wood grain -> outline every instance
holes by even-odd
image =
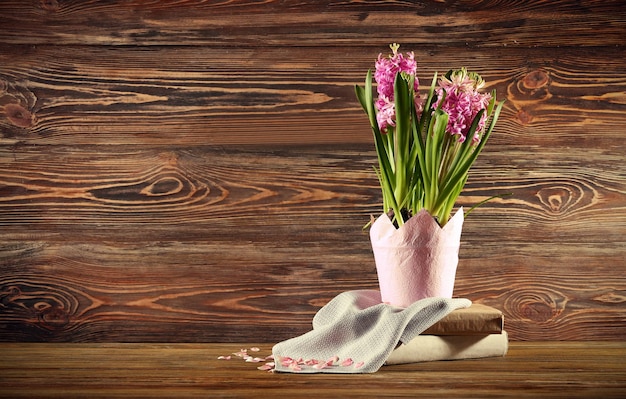
[[[386,51],[386,46],[321,48],[317,52],[307,48],[235,48],[158,47],[147,51],[141,47],[122,48],[73,46],[63,49],[64,57],[59,58],[57,47],[6,46],[0,53],[0,105],[4,105],[5,117],[0,122],[2,144],[34,143],[59,145],[150,144],[169,146],[173,141],[180,146],[214,145],[372,143],[371,131],[354,94],[354,85],[363,83],[366,71],[372,67],[379,52]],[[444,73],[450,68],[463,65],[482,74],[489,83],[487,90],[497,89],[499,99],[507,99],[494,141],[513,145],[619,149],[615,146],[623,136],[618,127],[626,110],[626,79],[622,61],[626,56],[624,47],[612,48],[610,52],[595,48],[543,48],[527,50],[500,48],[478,53],[473,50],[417,49],[422,86],[427,87],[435,72]]]
[[[218,360],[217,357],[239,351],[241,347],[250,348],[249,344],[117,344],[0,344],[3,359],[0,363],[0,397],[13,398],[83,398],[140,398],[177,397],[251,398],[276,396],[307,397],[314,395],[349,398],[394,397],[445,397],[468,398],[472,397],[549,398],[622,398],[626,388],[626,371],[623,360],[626,355],[626,347],[623,342],[602,343],[596,342],[513,342],[506,357],[442,362],[428,362],[384,367],[374,374],[351,375],[331,374],[303,375],[272,373],[257,370],[258,363],[247,363],[241,360]],[[271,352],[271,346],[260,344],[258,355],[265,356]]]
[[[167,150],[116,146],[112,148],[89,147],[69,148],[28,147],[8,148],[1,152],[0,177],[2,184],[3,235],[17,233],[23,228],[38,234],[53,233],[52,240],[59,229],[77,239],[83,234],[110,226],[115,230],[122,224],[146,224],[152,228],[136,238],[145,240],[153,231],[159,235],[172,228],[198,228],[202,230],[221,227],[224,241],[231,241],[234,233],[244,241],[251,238],[245,231],[255,231],[272,217],[272,225],[297,227],[304,232],[330,226],[358,227],[371,214],[380,212],[380,192],[372,167],[376,161],[371,145],[347,146],[294,147],[277,150],[270,148],[199,147]],[[624,173],[620,154],[596,150],[571,150],[556,157],[551,149],[541,149],[531,152],[524,148],[507,147],[507,153],[485,151],[475,166],[459,206],[470,206],[494,194],[510,191],[511,196],[489,203],[476,212],[495,229],[500,219],[506,215],[508,234],[524,239],[540,226],[546,233],[545,239],[554,238],[563,243],[584,237],[598,244],[622,240],[623,220],[613,217],[622,211],[625,192]],[[205,240],[198,230],[180,238]],[[611,233],[606,227],[613,219],[615,232]],[[594,164],[584,162],[585,157],[594,158]],[[299,224],[299,218],[316,222]],[[233,223],[240,226],[239,232],[233,232]],[[490,239],[492,233],[488,230],[483,232]],[[56,230],[48,229],[51,222]]]
[[[99,342],[273,342],[309,331],[312,315],[335,295],[345,290],[376,287],[376,274],[367,234],[361,228],[380,208],[380,192],[372,167],[376,162],[370,129],[353,93],[390,41],[399,41],[404,51],[415,50],[422,87],[428,86],[433,73],[463,65],[480,73],[506,103],[497,128],[474,168],[458,205],[466,208],[494,194],[511,193],[476,210],[465,222],[455,294],[502,309],[511,340],[623,340],[626,335],[626,155],[623,144],[626,122],[626,15],[621,1],[471,1],[463,2],[285,1],[157,2],[135,1],[6,1],[0,2],[0,341]]]
[[[25,3],[18,0],[3,1],[0,10],[0,35],[6,43],[59,45],[76,44],[111,45],[181,45],[210,46],[218,43],[233,46],[267,46],[271,47],[361,45],[365,36],[369,44],[381,47],[398,38],[417,47],[442,44],[460,47],[487,47],[513,46],[520,48],[570,46],[622,46],[626,23],[622,2],[618,0],[545,2],[541,0],[527,1],[476,1],[457,3],[390,1],[327,1],[305,2],[291,0],[198,2],[193,0],[170,2],[123,1],[95,2],[51,0]]]
[[[205,147],[167,152],[114,147],[114,153],[96,147],[68,150],[32,149],[6,153],[7,167],[0,169],[0,180],[4,189],[0,210],[4,216],[0,240],[5,243],[0,262],[6,274],[0,283],[6,328],[0,334],[5,339],[73,341],[230,341],[249,336],[268,341],[306,332],[317,309],[342,290],[377,287],[368,235],[360,229],[371,214],[379,213],[379,192],[371,166],[375,156],[371,150],[336,146],[289,148],[279,152]],[[610,234],[605,227],[622,208],[621,202],[626,190],[620,170],[610,171],[620,158],[598,153],[594,165],[577,165],[583,154],[571,152],[567,169],[551,163],[542,176],[536,168],[546,155],[525,154],[527,164],[510,165],[512,151],[503,155],[486,153],[459,204],[469,206],[494,193],[511,191],[513,195],[482,207],[466,220],[456,294],[497,306],[505,312],[507,328],[512,339],[608,339],[626,334],[622,320],[626,286],[620,271],[625,252],[614,249],[622,243],[626,225],[618,222]],[[519,171],[519,179],[507,179],[511,169]],[[64,162],[46,163],[50,157]],[[600,322],[607,330],[592,327]],[[577,173],[569,172],[573,161]],[[535,275],[539,264],[543,274]],[[488,186],[495,179],[500,185]]]

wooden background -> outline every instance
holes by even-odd
[[[353,93],[380,52],[387,53],[391,41],[416,52],[423,87],[428,85],[433,72],[463,66],[479,72],[507,103],[496,130],[473,170],[459,205],[469,206],[496,193],[510,192],[514,195],[479,208],[465,222],[455,294],[502,309],[511,340],[623,340],[626,336],[626,41],[626,7],[623,1],[523,1],[519,0],[451,1],[150,1],[8,0],[0,2],[0,341],[274,342],[308,331],[313,314],[332,297],[345,290],[377,287],[376,274],[367,234],[361,230],[371,214],[380,213],[380,193],[372,167],[376,162],[371,131]]]

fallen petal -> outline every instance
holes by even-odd
[[[231,356],[220,356],[219,355],[218,360],[230,360],[231,358]]]
[[[233,355],[240,356],[238,357],[243,357],[247,355],[247,349],[242,349],[238,352],[233,353]]]
[[[341,364],[341,366],[345,367],[350,366],[354,363],[352,359],[350,358],[348,358],[344,360]]]
[[[261,350],[257,347],[253,347],[249,349],[251,350],[249,351],[256,352],[260,351]]]
[[[326,364],[330,366],[332,366],[335,362],[339,361],[339,357],[338,356],[334,356],[326,361]]]
[[[295,371],[300,371],[302,370],[300,366],[299,367],[298,363],[293,363],[288,367],[291,369]]]
[[[286,367],[292,364],[294,364],[294,360],[292,358],[288,357],[283,357],[279,359],[279,360],[282,366]]]

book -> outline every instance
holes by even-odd
[[[508,348],[508,336],[505,330],[496,334],[474,335],[419,335],[406,344],[402,344],[392,351],[385,364],[389,365],[444,360],[450,360],[471,359],[491,357],[501,357],[506,355]]]
[[[422,333],[422,335],[450,335],[454,336],[461,335],[475,335],[498,334],[502,333],[504,329],[504,317],[501,311],[486,305],[475,303],[467,308],[454,310],[445,317]]]

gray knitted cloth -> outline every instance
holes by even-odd
[[[276,344],[273,348],[273,353],[276,371],[298,373],[373,373],[379,369],[399,343],[406,343],[455,309],[470,307],[471,303],[469,299],[428,298],[417,301],[406,308],[395,307],[381,302],[380,292],[376,290],[358,290],[341,293],[320,309],[313,319],[313,330],[300,336]]]

